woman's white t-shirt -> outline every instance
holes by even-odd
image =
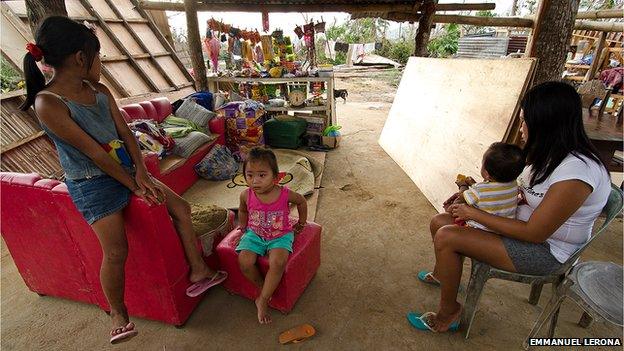
[[[516,216],[518,220],[527,221],[538,206],[551,185],[566,180],[580,180],[592,187],[592,192],[578,210],[547,239],[552,254],[559,262],[563,263],[590,238],[594,222],[605,205],[611,190],[611,183],[608,173],[602,165],[584,156],[576,156],[569,154],[545,181],[532,187],[529,186],[532,170],[532,166],[526,166],[518,179],[519,187],[527,201],[527,205],[519,205]]]

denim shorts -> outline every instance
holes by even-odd
[[[76,207],[85,219],[89,225],[122,209],[128,204],[130,198],[131,192],[128,188],[109,175],[101,175],[90,178],[78,179],[66,179],[65,181],[71,198]]]
[[[522,274],[537,275],[544,275],[551,274],[563,265],[550,253],[550,246],[547,242],[539,243],[532,243],[506,237],[502,236],[502,240],[507,252],[512,261],[517,272]]]
[[[291,253],[292,253],[292,247],[294,239],[294,233],[290,232],[276,238],[267,240],[259,236],[251,229],[248,229],[242,236],[236,250],[238,252],[245,250],[251,251],[260,256],[264,256],[270,250],[278,248],[285,249]]]

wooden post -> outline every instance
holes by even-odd
[[[194,73],[195,85],[196,90],[200,91],[203,90],[207,90],[207,84],[206,67],[203,59],[202,48],[198,23],[197,10],[197,4],[196,0],[184,0],[184,6],[186,14],[187,26],[187,34],[190,56],[192,63]]]
[[[538,62],[534,84],[538,84],[547,81],[561,79],[561,74],[564,69],[565,59],[574,26],[575,18],[579,5],[579,0],[541,0],[539,4],[532,33],[525,52],[525,56],[538,58]]]
[[[428,57],[427,46],[429,40],[431,29],[433,22],[433,16],[435,13],[437,0],[425,0],[422,6],[422,10],[423,14],[419,20],[419,24],[417,32],[415,39],[415,45],[414,56],[421,57]]]
[[[602,62],[603,56],[603,50],[605,47],[606,38],[607,34],[606,32],[601,32],[599,38],[598,42],[595,49],[592,62],[586,76],[585,77],[585,81],[589,81],[594,78]]]

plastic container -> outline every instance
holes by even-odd
[[[333,75],[333,65],[329,64],[318,65],[318,76],[321,77],[332,77]]]

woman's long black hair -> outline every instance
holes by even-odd
[[[585,131],[582,119],[582,105],[580,96],[572,86],[563,82],[552,81],[539,84],[528,91],[522,101],[522,107],[524,114],[524,120],[528,129],[528,138],[524,147],[527,163],[531,165],[533,171],[530,181],[531,186],[541,183],[549,177],[557,166],[570,154],[578,157],[582,155],[598,163],[608,169],[604,162],[600,159],[598,151],[590,141]]]
[[[70,55],[74,54],[79,51],[83,51],[88,65],[87,69],[90,69],[93,61],[100,49],[100,43],[94,31],[83,24],[62,16],[49,16],[39,26],[36,32],[35,39],[35,43],[43,53],[43,59],[45,64],[56,68],[61,67],[65,59]],[[35,57],[28,52],[24,57],[23,64],[27,93],[26,100],[20,107],[22,110],[26,110],[34,103],[36,95],[46,87],[45,78],[36,63]]]

